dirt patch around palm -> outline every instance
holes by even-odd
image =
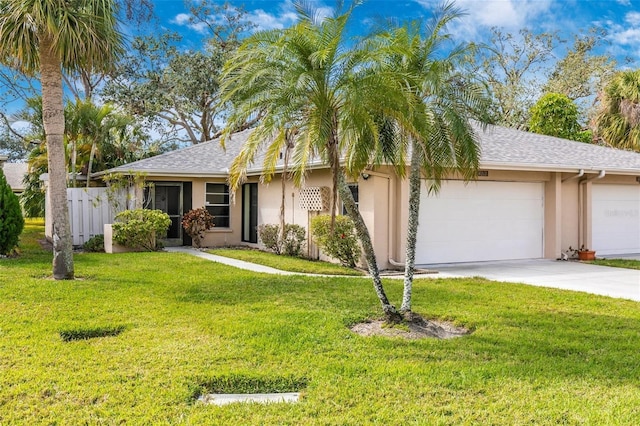
[[[403,338],[409,340],[428,338],[445,339],[449,339],[463,336],[471,333],[471,331],[465,328],[456,326],[449,322],[436,320],[427,320],[418,315],[414,314],[412,320],[398,325],[391,325],[382,320],[370,320],[359,323],[351,327],[351,331],[362,336],[379,336]]]

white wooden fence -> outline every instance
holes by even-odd
[[[104,233],[104,224],[112,223],[114,215],[113,209],[109,202],[106,188],[68,188],[67,192],[71,230],[74,246],[78,245],[82,245],[92,237]]]

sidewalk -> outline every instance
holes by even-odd
[[[255,272],[282,275],[293,275],[315,277],[329,277],[352,278],[370,278],[368,274],[360,276],[344,275],[317,274],[285,271],[274,268],[245,261],[212,254],[187,246],[181,246],[179,247],[165,247],[165,251],[172,252],[189,254],[201,258],[237,268]],[[432,273],[422,274],[416,273],[415,278],[455,278],[465,276],[446,273]],[[383,276],[384,279],[404,279],[404,274]]]

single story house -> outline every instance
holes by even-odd
[[[28,164],[24,163],[5,163],[6,157],[0,156],[0,168],[2,168],[7,182],[12,189],[12,190],[16,195],[20,195],[25,190],[25,186],[23,182],[24,177],[28,172]]]
[[[486,130],[476,129],[481,148],[480,168],[476,181],[466,184],[452,175],[443,183],[438,195],[422,194],[416,260],[418,265],[515,259],[557,258],[570,247],[595,249],[598,255],[640,253],[640,153],[560,139],[497,126],[489,126]],[[281,198],[281,182],[278,174],[269,185],[259,183],[261,159],[248,172],[248,180],[239,190],[233,203],[226,183],[228,168],[251,130],[234,134],[224,152],[216,140],[113,168],[110,173],[142,173],[154,184],[148,195],[149,206],[167,212],[174,221],[168,237],[168,243],[184,244],[185,240],[179,223],[182,214],[193,208],[205,206],[216,218],[216,227],[206,233],[205,246],[257,244],[256,225],[278,222]],[[399,178],[389,166],[379,166],[362,173],[357,181],[351,183],[360,210],[369,229],[381,268],[391,268],[395,262],[404,262],[408,208],[408,180]],[[313,164],[302,189],[286,183],[286,222],[308,227],[310,218],[330,206],[326,199],[331,182],[329,169],[319,164]]]

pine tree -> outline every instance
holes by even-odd
[[[1,169],[0,170],[0,255],[9,255],[17,245],[24,226],[24,220],[18,197],[12,192]]]

